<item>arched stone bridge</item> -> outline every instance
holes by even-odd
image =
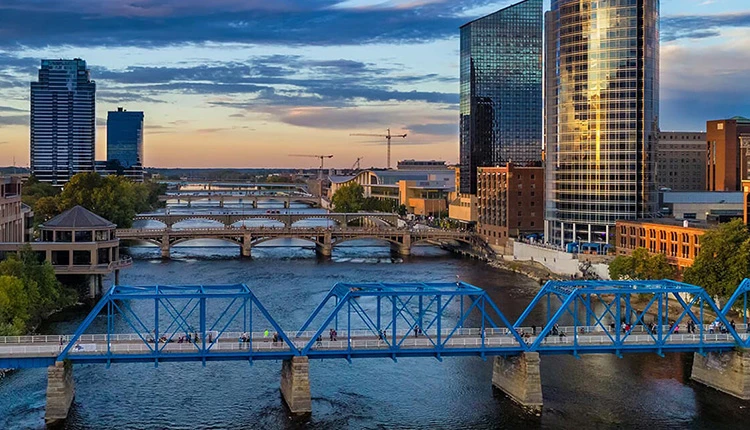
[[[193,201],[201,201],[218,202],[220,207],[224,207],[225,202],[230,201],[236,201],[240,203],[249,203],[256,209],[259,201],[272,202],[270,201],[283,202],[285,208],[289,208],[292,203],[304,203],[314,207],[322,207],[323,203],[320,197],[309,195],[299,195],[284,193],[265,192],[261,193],[257,191],[179,191],[175,192],[169,192],[165,195],[158,196],[160,201],[176,200],[179,204],[185,201],[190,208]]]
[[[223,212],[214,214],[209,212],[201,214],[140,214],[135,216],[133,220],[149,220],[161,222],[169,228],[180,222],[190,220],[211,220],[222,224],[227,228],[240,221],[261,220],[276,221],[288,228],[300,221],[321,219],[333,221],[343,228],[356,221],[362,220],[366,224],[396,227],[398,222],[398,215],[387,213],[305,213],[295,214],[291,213],[269,214],[244,214],[240,212]]]
[[[232,227],[228,228],[167,229],[117,229],[117,236],[122,240],[141,240],[160,246],[163,258],[169,258],[171,247],[183,242],[196,239],[220,239],[240,245],[242,257],[250,257],[252,247],[267,241],[281,238],[305,240],[314,244],[318,255],[331,256],[333,247],[352,240],[371,239],[382,240],[390,243],[392,251],[402,256],[410,255],[412,245],[425,243],[439,246],[443,244],[459,242],[474,247],[481,248],[482,241],[472,233],[437,229],[413,230],[390,228],[284,228],[243,228]]]

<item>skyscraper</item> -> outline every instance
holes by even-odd
[[[477,187],[477,167],[500,166],[512,161],[516,166],[531,165],[540,165],[542,158],[543,115],[542,98],[543,0],[526,0],[461,26],[460,59],[460,193],[475,194]]]
[[[107,126],[107,168],[139,182],[143,182],[143,130],[144,116],[143,112],[130,112],[120,107],[117,111],[108,111]]]
[[[560,244],[579,240],[593,242],[611,242],[615,220],[652,217],[655,213],[657,205],[655,181],[655,144],[658,132],[659,90],[659,0],[551,0],[551,10],[546,15],[545,92],[546,150],[546,196],[545,237],[548,242]]]
[[[76,173],[94,170],[95,140],[95,82],[90,79],[90,73],[83,59],[72,60],[43,60],[38,75],[38,82],[31,82],[31,106],[30,149],[31,171],[39,180],[57,185],[63,185]]]

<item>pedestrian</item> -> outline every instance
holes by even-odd
[[[329,329],[329,340],[331,341],[335,340],[334,339],[333,329]]]
[[[415,337],[418,337],[418,329],[416,326],[414,329],[414,333]]]
[[[269,330],[267,329],[265,329],[264,334],[264,338],[268,338],[269,336]]]
[[[536,336],[537,329],[535,325],[533,325],[531,326],[532,330],[532,335]]]
[[[317,344],[318,347],[322,346],[322,335],[319,335],[316,340]]]

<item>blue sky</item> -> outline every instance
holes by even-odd
[[[410,134],[394,148],[394,158],[439,158],[454,162],[458,159],[458,27],[468,21],[516,2],[511,0],[107,0],[0,0],[0,165],[28,164],[28,82],[34,78],[41,58],[85,58],[98,85],[97,114],[100,126],[97,138],[97,157],[105,157],[104,120],[107,111],[119,106],[146,112],[146,164],[151,166],[226,167],[275,166],[312,167],[316,159],[290,158],[289,153],[334,153],[331,166],[348,167],[360,156],[366,166],[384,166],[385,150],[382,142],[348,136],[352,132],[383,132],[387,127]],[[750,113],[750,49],[750,3],[746,0],[662,0],[661,126],[663,130],[703,130],[706,120]]]

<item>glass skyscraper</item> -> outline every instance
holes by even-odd
[[[108,111],[107,124],[107,169],[115,171],[137,181],[143,181],[143,132],[144,116],[143,112],[127,111],[121,107],[117,111]]]
[[[57,185],[63,185],[76,173],[94,170],[95,140],[95,96],[96,86],[84,61],[80,59],[72,60],[43,60],[38,75],[38,82],[31,82],[30,153],[31,171],[39,180]]]
[[[610,242],[616,220],[652,217],[656,213],[657,200],[655,182],[655,148],[658,129],[659,93],[659,0],[551,0],[551,11],[546,14],[545,89],[546,153],[546,185],[545,238],[550,243],[563,244],[575,241]]]
[[[460,62],[460,193],[475,194],[477,186],[477,167],[500,166],[512,161],[516,165],[541,165],[542,158],[543,116],[542,93],[543,9],[543,0],[526,0],[461,26]]]

